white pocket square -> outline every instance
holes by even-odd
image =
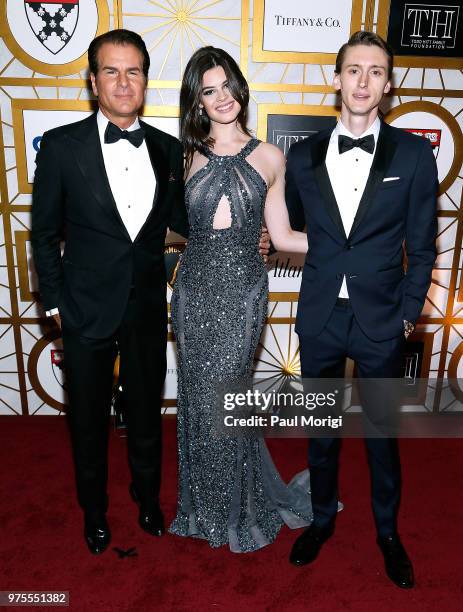
[[[383,182],[395,181],[400,179],[400,177],[388,177],[383,179]]]

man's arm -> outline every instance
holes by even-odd
[[[173,146],[173,171],[169,178],[169,189],[171,200],[171,208],[170,217],[168,225],[169,229],[177,233],[186,238],[189,236],[189,227],[188,216],[185,204],[184,195],[184,183],[183,176],[184,172],[183,165],[183,150],[180,143],[176,142]]]
[[[302,231],[305,226],[305,218],[303,206],[297,186],[294,172],[295,160],[295,152],[294,148],[290,148],[287,156],[285,182],[285,196],[286,206],[288,210],[289,219],[291,227],[294,230]]]
[[[406,225],[405,243],[408,263],[405,285],[405,298],[403,318],[407,321],[415,324],[421,313],[431,281],[432,270],[436,257],[437,214],[437,202],[438,180],[436,162],[429,142],[425,141],[422,151],[415,170],[415,175],[410,190],[408,211]]]
[[[33,190],[32,219],[32,228],[31,239],[35,266],[38,274],[40,290],[44,309],[50,311],[58,306],[62,282],[62,269],[60,243],[63,238],[64,217],[63,202],[63,189],[59,158],[46,132],[41,141],[40,149],[36,159],[36,169]]]

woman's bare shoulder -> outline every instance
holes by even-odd
[[[257,151],[271,164],[276,166],[280,166],[285,164],[285,156],[278,146],[265,142],[261,142],[259,146]]]
[[[256,150],[256,152],[263,163],[270,168],[275,172],[277,172],[285,167],[286,161],[285,157],[282,151],[277,146],[273,145],[268,142],[261,142]]]
[[[188,170],[187,176],[184,177],[186,182],[192,178],[194,174],[198,171],[208,163],[208,159],[205,155],[198,151],[195,151],[193,155],[191,164]]]
[[[264,142],[261,142],[256,150],[256,154],[258,155],[258,160],[259,164],[265,171],[268,178],[267,183],[271,186],[278,176],[281,176],[284,171],[286,162],[285,157],[281,150],[276,146],[272,144]]]

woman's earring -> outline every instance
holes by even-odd
[[[201,106],[199,109],[199,115],[202,116],[203,114],[203,109]]]

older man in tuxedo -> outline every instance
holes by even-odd
[[[356,32],[340,50],[336,62],[334,85],[341,95],[341,117],[334,130],[323,131],[290,148],[287,165],[286,199],[292,225],[297,229],[307,225],[309,249],[303,272],[296,327],[300,339],[302,375],[307,378],[343,376],[346,356],[354,359],[360,377],[364,379],[399,377],[405,339],[411,333],[423,307],[435,259],[437,172],[433,153],[427,140],[390,126],[378,118],[378,107],[384,94],[390,90],[393,58],[388,45],[378,36],[370,32]],[[412,565],[398,535],[397,520],[400,495],[400,464],[397,440],[384,437],[366,439],[371,479],[372,504],[377,533],[377,542],[384,556],[387,575],[398,586],[409,589],[414,583]],[[309,457],[314,522],[295,542],[289,560],[297,566],[314,562],[325,540],[333,535],[337,508],[337,476],[340,439],[318,438],[310,441]],[[407,269],[404,273],[403,243],[407,253]]]
[[[108,32],[92,41],[88,53],[92,89],[98,101],[99,111],[87,119],[46,132],[42,138],[34,183],[32,217],[32,242],[43,304],[48,316],[53,316],[62,330],[69,401],[69,420],[74,456],[78,500],[84,512],[84,536],[90,551],[95,554],[104,552],[112,536],[105,516],[108,508],[107,479],[108,422],[110,411],[115,356],[120,354],[120,377],[127,405],[128,454],[131,473],[130,495],[139,506],[139,525],[149,534],[159,536],[164,533],[164,522],[159,500],[161,465],[161,394],[166,372],[167,314],[164,245],[167,228],[188,237],[188,218],[183,197],[183,153],[179,140],[139,120],[138,115],[144,103],[150,59],[142,38],[134,32],[121,29]],[[264,257],[269,251],[268,235],[264,231],[259,250]],[[61,255],[60,242],[65,240],[65,248]]]
[[[120,377],[127,400],[128,454],[132,479],[130,494],[139,505],[139,524],[146,532],[158,536],[164,532],[163,516],[159,504],[161,457],[161,422],[160,399],[166,371],[167,311],[166,300],[166,277],[163,252],[167,227],[187,237],[188,221],[183,198],[183,159],[181,146],[178,140],[137,119],[144,100],[150,60],[144,42],[138,34],[125,30],[114,30],[100,36],[91,43],[88,51],[92,89],[98,100],[99,111],[87,119],[46,132],[42,138],[35,176],[32,213],[32,244],[44,307],[62,328],[69,403],[69,419],[74,454],[78,500],[84,512],[85,538],[91,553],[102,553],[110,542],[110,530],[106,519],[108,423],[111,401],[113,368],[116,355],[120,352]],[[64,253],[59,252],[62,239],[65,243]]]

